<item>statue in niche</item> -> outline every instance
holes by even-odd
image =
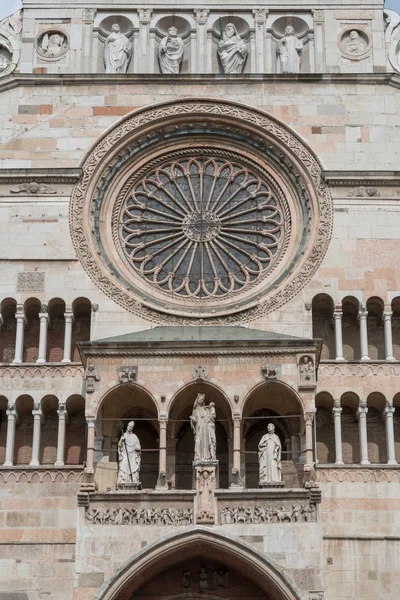
[[[312,383],[314,380],[314,364],[312,358],[307,356],[305,356],[300,359],[299,367],[300,377],[300,382],[303,384]]]
[[[275,433],[275,426],[270,422],[267,427],[268,432],[262,437],[258,447],[259,467],[259,485],[261,486],[279,482],[282,482],[281,467],[281,443],[279,438]]]
[[[248,52],[247,46],[238,33],[236,28],[232,23],[228,23],[225,28],[222,38],[219,43],[217,52],[222,64],[224,74],[238,74],[242,73],[246,60]]]
[[[347,42],[346,47],[346,51],[350,54],[362,54],[364,50],[364,45],[362,40],[359,35],[358,31],[354,30],[352,30],[349,35],[349,39]]]
[[[125,433],[122,433],[121,437],[118,443],[118,448],[119,464],[117,484],[123,486],[130,486],[138,487],[140,486],[139,477],[141,458],[141,446],[138,437],[133,433],[134,421],[130,421],[127,426]]]
[[[105,73],[126,73],[132,54],[132,47],[131,43],[125,35],[120,30],[120,26],[117,24],[113,24],[111,28],[111,34],[105,39],[104,56],[104,60],[106,69]]]
[[[215,405],[212,401],[208,406],[205,403],[205,394],[198,393],[195,400],[192,413],[190,417],[190,421],[195,440],[195,452],[194,461],[212,461],[216,460],[216,445],[215,422],[216,414],[215,409]]]
[[[66,50],[68,46],[67,38],[60,32],[52,32],[54,33],[45,34],[41,40],[40,45],[41,55],[51,58],[56,58],[63,54]]]
[[[280,73],[299,73],[301,65],[301,55],[303,47],[303,43],[295,34],[294,28],[290,25],[285,28],[285,36],[280,41],[278,45],[277,50],[279,56],[280,68]]]
[[[158,56],[161,72],[164,74],[179,74],[180,68],[183,58],[184,44],[182,38],[178,34],[177,28],[173,26],[168,29],[168,35],[161,40],[158,51]]]

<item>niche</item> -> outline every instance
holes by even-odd
[[[307,73],[311,72],[310,39],[311,30],[305,20],[296,16],[283,16],[276,19],[268,30],[271,35],[272,41],[272,71],[276,73],[286,73],[285,68],[283,65],[283,60],[284,54],[288,54],[291,65],[289,68],[289,73]],[[287,42],[285,44],[285,39],[289,38],[285,30],[287,27],[293,27],[293,37],[298,39],[298,50],[294,49],[294,59],[290,60],[290,49]],[[283,46],[287,52],[281,51]]]

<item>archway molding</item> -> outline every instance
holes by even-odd
[[[152,393],[145,387],[139,384],[131,382],[131,383],[118,384],[106,391],[97,404],[94,414],[94,418],[97,420],[100,416],[103,410],[111,396],[119,393],[130,392],[134,392],[138,393],[140,399],[145,399],[147,402],[136,404],[136,403],[131,406],[140,406],[154,412],[157,417],[159,416],[158,405]]]
[[[265,555],[260,553],[248,544],[228,534],[214,531],[202,526],[197,526],[191,530],[177,533],[166,537],[145,547],[128,560],[113,576],[108,582],[104,583],[96,595],[95,600],[130,600],[139,588],[161,571],[165,570],[165,565],[172,566],[179,563],[184,559],[210,554],[257,583],[260,589],[275,600],[301,600],[302,595],[285,571]]]

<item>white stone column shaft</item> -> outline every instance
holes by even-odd
[[[313,421],[314,415],[308,412],[305,417],[305,444],[306,460],[306,464],[312,466],[314,461],[313,458]]]
[[[18,364],[22,363],[23,357],[24,332],[25,326],[25,317],[23,305],[17,305],[17,310],[15,316],[17,321],[16,332],[15,355],[13,362],[13,364]]]
[[[58,428],[57,451],[57,456],[55,464],[56,467],[61,467],[65,465],[65,444],[66,426],[67,414],[66,407],[65,403],[60,403],[57,411],[58,415]]]
[[[253,13],[255,22],[255,67],[255,72],[263,74],[265,71],[264,61],[265,59],[265,52],[266,24],[266,18],[269,12],[264,8],[260,8],[258,9],[253,9]]]
[[[15,433],[16,428],[17,416],[17,412],[15,406],[11,405],[6,411],[7,419],[7,427],[6,450],[4,467],[9,467],[13,466],[14,462]]]
[[[392,330],[392,311],[384,311],[382,316],[384,323],[384,330],[385,352],[385,359],[391,361],[396,360],[393,354]]]
[[[71,346],[72,342],[72,335],[73,313],[71,312],[65,312],[64,315],[65,322],[64,343],[64,356],[62,362],[67,363],[71,362],[71,356],[72,350]]]
[[[397,461],[395,457],[394,427],[394,415],[395,409],[391,402],[387,402],[383,413],[385,421],[386,438],[387,454],[387,464],[392,465],[396,465]]]
[[[233,468],[237,469],[240,474],[241,470],[241,419],[236,416],[233,420]]]
[[[361,465],[368,465],[371,463],[368,459],[367,430],[367,417],[368,409],[364,400],[361,400],[357,411],[357,415],[359,424],[359,433],[360,453]]]
[[[49,318],[47,312],[40,312],[39,315],[40,325],[39,340],[39,344],[38,357],[36,363],[41,364],[46,363],[47,345],[47,333]]]
[[[159,421],[159,473],[166,472],[167,468],[167,419],[161,418]]]
[[[368,313],[364,304],[360,304],[360,309],[358,315],[360,331],[360,341],[361,361],[366,361],[370,360],[368,352],[368,342],[367,323],[367,319]]]
[[[340,406],[339,401],[335,401],[333,409],[334,423],[335,450],[335,464],[340,465],[344,465],[342,454],[342,442],[341,419],[341,414],[343,409]]]
[[[41,430],[42,411],[39,405],[36,409],[36,405],[32,411],[33,419],[34,417],[33,428],[32,455],[32,459],[28,465],[37,467],[40,466],[39,457],[40,448]]]
[[[343,350],[342,327],[342,318],[343,314],[341,310],[335,310],[333,315],[334,319],[335,344],[336,360],[339,361],[344,361],[345,359],[343,355]]]
[[[86,468],[86,472],[90,473],[94,473],[94,467],[95,435],[95,419],[87,419],[87,425],[88,429],[87,436],[87,445]]]

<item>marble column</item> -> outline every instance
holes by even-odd
[[[312,466],[314,462],[313,457],[313,425],[314,413],[307,413],[305,416],[305,442],[306,464]]]
[[[43,415],[39,401],[38,403],[34,402],[34,409],[32,410],[32,414],[34,419],[33,426],[32,456],[29,466],[33,466],[36,467],[40,466],[39,457],[40,450],[41,428],[42,417]]]
[[[343,314],[341,310],[335,309],[333,315],[334,321],[335,343],[336,361],[344,361],[345,359],[343,355],[342,327],[342,318]]]
[[[387,456],[387,464],[392,465],[396,465],[397,461],[395,457],[394,427],[394,415],[395,409],[392,402],[387,401],[383,414],[385,421],[386,438]]]
[[[87,421],[87,429],[88,427],[87,436],[87,450],[86,463],[86,467],[85,471],[90,474],[94,473],[94,462],[95,440],[95,420],[88,418]]]
[[[57,451],[57,456],[55,464],[56,467],[61,467],[65,465],[65,444],[66,424],[68,416],[65,403],[59,403],[57,414],[58,414],[58,428]]]
[[[361,361],[366,361],[370,360],[368,353],[368,342],[367,323],[367,319],[368,313],[365,304],[361,303],[358,315],[360,331],[360,341]]]
[[[385,352],[385,359],[389,361],[396,360],[393,354],[392,329],[392,311],[388,310],[385,310],[382,315],[384,323],[384,330]]]
[[[159,421],[159,473],[166,472],[167,470],[167,426],[168,420],[165,418],[160,418]]]
[[[360,400],[359,406],[357,412],[357,416],[359,424],[359,435],[360,451],[361,465],[368,465],[371,463],[368,459],[367,433],[367,417],[368,409],[365,400]]]
[[[201,8],[203,9],[195,9],[194,14],[197,25],[197,46],[196,59],[197,57],[196,66],[196,72],[201,74],[203,73],[207,73],[208,66],[207,55],[207,27],[208,19],[210,11],[207,9]],[[193,57],[192,62],[193,64]]]
[[[72,350],[71,346],[72,342],[72,336],[73,312],[65,312],[64,315],[65,322],[64,343],[64,356],[62,362],[65,363],[71,363],[71,356]]]
[[[241,418],[237,417],[234,417],[233,422],[233,468],[238,470],[239,474],[241,471]]]
[[[315,43],[314,42],[315,70],[316,73],[323,73],[325,70],[325,37],[324,33],[325,29],[325,15],[324,10],[317,9],[312,11],[313,15]]]
[[[16,332],[15,355],[14,360],[11,362],[14,364],[18,364],[22,363],[23,357],[24,332],[26,320],[23,305],[17,305],[17,309],[15,317],[17,321]]]
[[[253,14],[255,23],[255,45],[254,43],[255,51],[255,72],[260,73],[265,73],[265,67],[264,62],[265,52],[266,24],[266,19],[268,14],[268,10],[264,8],[257,8],[252,10]]]
[[[36,363],[41,364],[46,363],[47,345],[47,333],[49,321],[49,317],[47,311],[47,306],[43,305],[39,314],[40,325],[39,340],[39,344],[38,357]]]
[[[138,53],[138,73],[154,73],[154,54],[150,55],[149,49],[150,37],[150,23],[153,10],[149,8],[138,8],[139,24]]]
[[[17,413],[15,405],[10,404],[6,412],[7,418],[7,428],[6,449],[4,467],[9,467],[13,466],[14,462],[15,433],[17,421]]]
[[[334,400],[334,406],[332,410],[334,418],[334,427],[335,449],[335,465],[342,465],[344,464],[342,456],[342,441],[341,422],[341,418],[342,408],[339,400]]]

